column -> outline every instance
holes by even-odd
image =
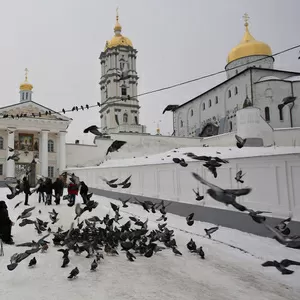
[[[59,170],[60,174],[64,172],[66,168],[66,143],[65,139],[67,131],[60,131],[59,134],[59,141],[60,139],[59,146],[59,155],[60,153],[59,162]]]
[[[15,161],[10,159],[11,160],[7,161],[7,158],[12,155],[13,155],[13,152],[9,152],[8,147],[14,148],[14,138],[15,134],[14,133],[16,129],[17,128],[7,128],[8,133],[7,140],[7,149],[6,168],[6,178],[14,178],[15,176]]]
[[[59,171],[60,165],[60,137],[58,133],[57,132],[55,144],[56,159],[56,163],[55,176],[56,176],[60,175]]]
[[[47,177],[48,177],[48,131],[46,130],[42,130],[41,133],[41,147],[40,145],[41,154],[40,158],[41,162],[41,175]]]

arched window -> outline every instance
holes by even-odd
[[[239,94],[238,93],[238,89],[239,88],[235,87],[235,95]]]
[[[3,137],[0,137],[0,149],[4,149],[4,142]]]
[[[128,115],[129,114],[125,113],[123,115],[123,123],[128,123]]]
[[[183,121],[181,119],[180,123],[180,127],[183,127]]]
[[[215,99],[215,103],[218,104],[218,96],[216,96]]]
[[[192,108],[190,114],[192,118],[193,115],[193,110]]]
[[[268,123],[270,120],[270,112],[269,107],[265,107],[265,119]]]
[[[212,105],[212,102],[210,98],[209,100],[209,107],[213,106]]]
[[[203,103],[202,106],[203,112],[205,109],[205,103]]]
[[[231,132],[233,128],[232,121],[230,121],[229,124],[229,132]]]
[[[231,98],[231,90],[228,90],[228,98]]]
[[[54,144],[53,140],[48,140],[48,152],[54,152]]]

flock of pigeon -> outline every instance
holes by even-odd
[[[124,253],[127,259],[132,262],[136,259],[138,255],[148,258],[153,257],[156,253],[170,249],[176,255],[182,255],[177,245],[173,230],[169,229],[167,225],[167,207],[171,202],[166,205],[163,200],[159,203],[154,203],[150,201],[141,201],[133,196],[127,199],[120,199],[123,208],[128,208],[128,202],[140,204],[147,213],[154,213],[159,212],[162,216],[155,220],[159,222],[155,230],[148,230],[148,218],[144,220],[130,216],[128,221],[121,225],[119,221],[123,218],[120,213],[120,206],[110,203],[114,215],[106,214],[101,220],[97,215],[85,219],[81,216],[87,211],[92,212],[98,205],[97,201],[91,200],[93,193],[88,195],[89,201],[82,206],[78,203],[75,207],[75,217],[69,229],[65,231],[60,227],[54,232],[49,225],[50,220],[52,225],[58,221],[58,213],[53,209],[49,214],[49,222],[38,218],[34,221],[30,218],[35,207],[26,208],[18,217],[20,227],[34,225],[36,230],[39,235],[45,232],[49,232],[37,241],[15,245],[19,247],[28,247],[24,252],[13,254],[7,267],[11,272],[25,259],[38,251],[47,252],[50,242],[45,239],[53,235],[52,242],[54,246],[60,248],[56,251],[63,253],[61,268],[67,267],[71,260],[70,255],[71,251],[78,255],[85,253],[87,259],[92,258],[90,270],[94,272],[105,255],[115,256]],[[223,189],[209,182],[193,171],[192,176],[197,180],[208,187],[207,193],[215,200],[231,206],[242,212],[248,212],[254,222],[261,224],[271,231],[279,242],[291,248],[300,248],[300,236],[291,236],[288,225],[292,218],[284,220],[274,228],[266,223],[267,218],[261,214],[268,212],[255,211],[237,203],[236,198],[250,193],[252,188],[232,189]],[[229,161],[216,157],[198,156],[192,153],[185,153],[185,155],[195,160],[204,161],[204,166],[217,178],[217,168]],[[265,267],[274,266],[283,274],[291,274],[295,272],[286,268],[292,265],[300,265],[300,262],[285,259],[280,262],[276,261],[268,261],[261,265]],[[118,178],[110,180],[102,178],[105,183],[112,188],[129,188],[131,185],[130,176],[118,183]],[[200,259],[205,259],[205,254],[202,247],[198,247],[192,238],[186,246],[190,252],[199,255]],[[209,239],[219,227],[215,226],[204,230]],[[192,226],[194,222],[194,212],[186,217],[187,226]],[[69,279],[77,278],[80,270],[76,267],[70,272]],[[236,136],[237,146],[241,149],[247,140]],[[240,170],[236,175],[236,182],[245,183],[242,179],[245,174]],[[173,161],[184,167],[188,166],[184,159],[174,158]],[[68,174],[72,182],[80,184],[80,179],[74,174]],[[204,195],[200,195],[199,188],[195,193],[196,201],[204,200]],[[32,268],[38,263],[34,256],[29,262],[28,266]],[[13,195],[7,198],[12,199]]]

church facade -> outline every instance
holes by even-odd
[[[279,128],[300,127],[300,73],[293,72],[274,69],[274,58],[270,47],[266,44],[255,39],[251,34],[248,27],[248,16],[245,14],[245,31],[244,36],[240,44],[233,48],[228,56],[226,68],[227,79],[223,82],[202,94],[175,108],[173,112],[174,135],[181,137],[206,137],[236,131],[236,112],[244,107],[251,106],[259,108],[261,115],[272,128]],[[283,105],[283,100],[289,98],[295,100],[286,105]]]
[[[101,97],[101,105],[100,115],[102,132],[108,133],[117,133],[121,132],[136,133],[146,133],[146,127],[140,124],[139,113],[140,108],[137,94],[138,80],[139,78],[136,69],[137,50],[133,46],[131,40],[121,34],[122,28],[119,22],[119,18],[117,14],[114,30],[115,34],[111,40],[106,42],[104,51],[100,53],[101,75],[100,83]]]
[[[44,106],[37,103],[32,100],[32,92],[33,86],[28,82],[26,73],[25,80],[20,86],[20,102],[12,105],[0,108],[0,181],[7,180],[14,178],[20,178],[26,171],[30,169],[29,180],[31,185],[34,185],[36,181],[36,175],[42,175],[46,177],[54,178],[66,169],[66,144],[65,139],[66,135],[66,131],[72,120]],[[12,159],[6,160],[15,153],[19,153],[19,160],[15,161]],[[38,157],[41,163],[34,164],[32,162],[35,157]]]

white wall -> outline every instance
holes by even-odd
[[[200,193],[204,194],[206,190],[204,186],[200,184],[192,177],[191,172],[193,171],[198,173],[211,182],[224,188],[240,188],[243,186],[249,186],[254,189],[249,195],[239,198],[239,202],[250,208],[260,210],[269,210],[273,212],[272,217],[287,217],[291,212],[293,215],[293,219],[300,221],[300,187],[299,183],[300,173],[300,161],[298,155],[284,155],[257,157],[238,159],[231,159],[229,164],[224,165],[218,169],[218,176],[215,180],[211,173],[206,170],[199,162],[191,162],[186,169],[174,163],[169,164],[143,165],[127,167],[115,167],[107,168],[99,167],[71,169],[67,170],[74,173],[87,183],[90,187],[150,197],[213,207],[233,210],[233,208],[223,205],[213,200],[207,194],[203,202],[197,202],[191,189],[199,187]],[[113,189],[104,183],[100,176],[110,179],[115,178],[123,179],[132,174],[132,186],[125,190],[121,188]],[[246,173],[245,178],[245,184],[236,183],[234,179],[236,172],[241,169]]]

